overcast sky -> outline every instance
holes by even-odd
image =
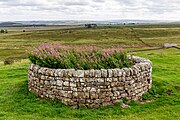
[[[180,0],[0,0],[0,21],[4,21],[31,20],[110,20],[131,19],[154,20],[180,20]]]

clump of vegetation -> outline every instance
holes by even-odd
[[[0,33],[8,33],[8,31],[6,30],[1,29]]]
[[[1,29],[0,33],[1,31],[1,33],[5,33],[5,30]]]
[[[10,65],[14,63],[14,60],[10,58],[6,58],[4,61],[4,65]]]
[[[87,47],[69,46],[65,46],[55,43],[57,44],[43,44],[36,48],[32,51],[27,54],[29,58],[32,63],[37,64],[43,67],[55,68],[68,69],[94,69],[101,69],[118,68],[129,67],[133,65],[133,61],[128,58],[126,53],[121,49],[110,48],[108,49],[99,49],[95,47],[91,46]]]

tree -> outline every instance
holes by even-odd
[[[2,28],[0,32],[3,33],[5,32]]]

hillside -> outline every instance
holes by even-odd
[[[9,22],[2,22],[1,24],[0,22],[0,27],[5,27],[18,26],[23,25],[21,23]]]

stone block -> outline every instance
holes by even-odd
[[[100,78],[101,76],[101,70],[94,70],[94,73],[96,78]]]
[[[112,69],[108,69],[108,77],[113,77],[113,73]]]
[[[101,69],[101,75],[104,79],[105,78],[108,76],[108,73],[106,69]]]

